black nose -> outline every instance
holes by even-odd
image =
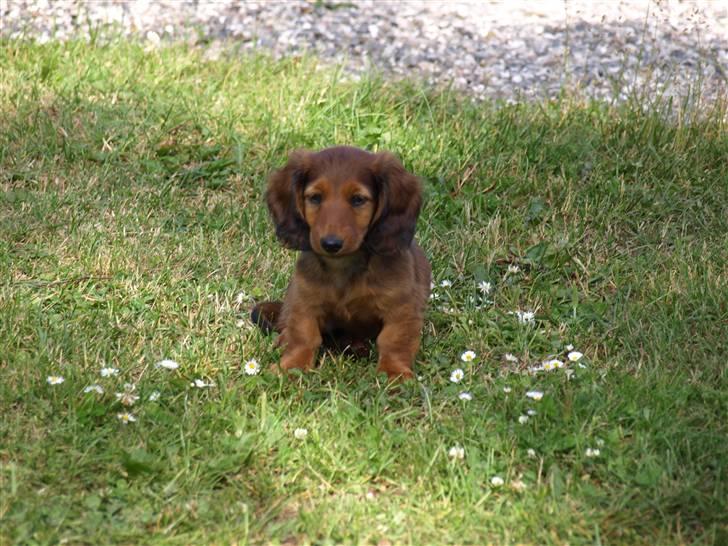
[[[333,254],[337,253],[341,249],[343,245],[343,241],[337,237],[333,236],[328,236],[321,238],[320,242],[323,249],[328,253]]]

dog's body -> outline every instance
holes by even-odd
[[[299,151],[292,154],[287,165],[271,175],[266,198],[279,238],[286,246],[302,251],[284,301],[259,304],[253,311],[252,320],[264,328],[278,330],[283,351],[280,367],[284,371],[292,368],[311,369],[318,347],[323,343],[360,352],[376,339],[379,356],[379,369],[391,378],[412,376],[412,365],[419,346],[423,317],[430,290],[431,266],[413,238],[421,203],[421,191],[418,179],[406,171],[394,156],[386,152],[374,154],[350,147],[334,147],[316,153]]]

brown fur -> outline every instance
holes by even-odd
[[[264,329],[279,331],[283,353],[279,366],[284,371],[294,368],[311,369],[318,349],[323,342],[359,352],[375,339],[379,355],[378,370],[387,373],[390,378],[409,378],[419,345],[431,274],[430,266],[423,252],[414,240],[415,225],[421,206],[421,188],[418,178],[406,171],[395,155],[387,152],[371,153],[352,147],[333,147],[318,152],[298,151],[292,153],[286,166],[274,172],[269,179],[266,199],[279,238],[284,245],[301,252],[284,301],[258,304],[253,311],[252,319]],[[324,249],[333,242],[341,248],[334,253]]]

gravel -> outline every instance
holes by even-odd
[[[689,2],[633,0],[591,2],[571,0],[449,1],[409,1],[361,0],[348,2],[291,0],[274,2],[206,1],[150,1],[0,0],[0,36],[43,41],[89,35],[90,29],[116,28],[126,35],[137,36],[155,46],[175,39],[206,46],[210,56],[226,51],[267,50],[275,56],[298,55],[311,51],[325,61],[341,62],[353,77],[371,67],[389,76],[423,79],[437,86],[453,86],[479,99],[503,99],[508,101],[557,96],[565,87],[581,89],[586,96],[621,101],[633,94],[680,98],[695,97],[695,88],[701,89],[703,104],[725,94],[728,84],[728,2],[704,0]]]

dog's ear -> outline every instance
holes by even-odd
[[[378,191],[378,205],[365,241],[366,247],[376,254],[390,255],[409,247],[414,236],[417,218],[422,204],[421,185],[418,178],[406,170],[396,156],[388,152],[381,152],[376,155],[372,168],[374,178]]]
[[[309,227],[303,217],[303,192],[309,175],[311,159],[311,153],[305,150],[296,150],[289,155],[288,163],[284,167],[273,172],[268,180],[268,187],[266,193],[266,201],[276,229],[276,235],[283,245],[294,250],[310,250]]]

